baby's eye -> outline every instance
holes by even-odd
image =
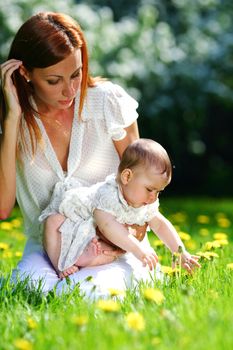
[[[148,188],[145,189],[149,192],[153,192],[153,190]]]

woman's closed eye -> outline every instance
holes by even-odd
[[[78,78],[80,76],[81,70],[80,68],[79,70],[70,77],[73,79]]]
[[[57,79],[51,79],[47,80],[48,84],[50,85],[54,85],[58,84],[61,79],[59,76]],[[79,78],[80,77],[81,69],[79,69],[74,73],[72,74],[71,79]]]
[[[55,80],[47,80],[48,84],[51,85],[56,85],[59,81],[61,79],[57,79]]]

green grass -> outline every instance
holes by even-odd
[[[191,252],[206,251],[206,242],[213,242],[215,233],[226,233],[228,241],[221,241],[221,246],[210,250],[219,256],[214,258],[201,260],[202,268],[189,277],[185,273],[168,276],[165,284],[155,281],[152,287],[156,290],[160,290],[165,298],[161,303],[146,299],[144,294],[148,286],[141,284],[137,290],[128,290],[123,300],[114,301],[118,304],[110,304],[109,309],[119,308],[114,311],[103,311],[104,306],[94,302],[86,301],[79,292],[78,287],[68,295],[57,297],[51,293],[47,296],[43,296],[39,291],[29,292],[25,283],[21,283],[13,287],[7,277],[20,258],[25,241],[23,236],[19,209],[15,208],[10,219],[0,223],[0,274],[5,277],[0,292],[0,350],[7,350],[15,349],[28,350],[32,349],[41,350],[85,349],[105,350],[148,349],[227,350],[233,349],[233,299],[232,295],[233,277],[233,270],[226,265],[233,262],[232,252],[233,200],[187,199],[180,198],[172,199],[161,198],[162,211],[173,223],[184,238],[189,239],[184,242]],[[171,254],[158,241],[154,235],[150,235],[151,244],[155,246],[162,265],[170,266],[171,261]],[[134,320],[129,324],[129,313],[133,313]]]

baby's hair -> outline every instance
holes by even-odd
[[[137,167],[142,166],[146,168],[149,167],[155,167],[156,171],[158,171],[158,174],[166,174],[167,178],[171,178],[172,172],[172,167],[171,162],[168,155],[166,151],[160,144],[153,140],[149,139],[144,139],[142,138],[135,141],[127,147],[123,153],[118,169],[118,174],[122,173],[123,169],[129,169],[133,170]]]

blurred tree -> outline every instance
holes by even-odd
[[[33,13],[43,10],[50,10],[68,13],[78,20],[85,32],[89,46],[92,74],[102,75],[124,86],[140,102],[139,111],[140,115],[139,122],[141,136],[150,137],[159,141],[167,148],[175,165],[174,173],[175,179],[169,189],[170,193],[183,193],[222,195],[233,195],[231,180],[233,173],[233,155],[231,144],[233,124],[232,117],[233,96],[232,91],[233,80],[232,75],[232,20],[233,8],[231,0],[172,0],[110,1],[70,1],[33,0],[29,3],[25,0],[9,0],[7,4],[1,5],[0,12],[1,37],[0,46],[0,60],[5,59],[12,36],[21,23]]]

